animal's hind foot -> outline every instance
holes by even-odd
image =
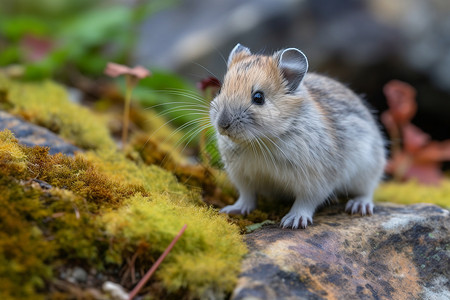
[[[229,205],[225,207],[220,210],[220,213],[233,214],[247,215],[248,214],[255,209],[255,205],[254,201],[250,201],[246,200],[240,198],[237,202],[232,205]]]
[[[345,210],[345,211],[353,215],[358,213],[362,215],[362,216],[369,215],[373,215],[373,210],[374,206],[372,202],[373,201],[367,201],[367,198],[355,198],[357,199],[349,200],[346,205]]]
[[[294,228],[292,229],[301,228],[305,228],[309,225],[307,224],[313,224],[312,215],[303,212],[290,212],[282,218],[281,223],[281,227],[286,228]]]

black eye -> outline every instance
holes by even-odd
[[[252,102],[257,105],[263,105],[265,101],[264,94],[264,93],[260,91],[257,91],[252,94]]]

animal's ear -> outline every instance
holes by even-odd
[[[238,43],[233,49],[230,53],[228,58],[227,67],[230,67],[231,64],[236,55],[241,54],[249,55],[251,54],[250,49]]]
[[[274,58],[278,61],[278,66],[280,69],[283,76],[287,83],[287,87],[290,92],[294,92],[298,87],[302,81],[308,69],[308,62],[306,57],[304,53],[299,50],[295,48],[289,48],[278,52],[274,54]]]

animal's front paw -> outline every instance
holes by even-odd
[[[357,199],[349,200],[346,205],[345,210],[345,211],[351,214],[354,214],[358,213],[365,217],[366,214],[371,215],[372,215],[374,206],[372,202],[364,198],[355,198]]]
[[[291,211],[281,219],[281,227],[286,228],[290,227],[294,229],[301,227],[302,228],[306,228],[308,224],[308,223],[313,224],[312,217],[314,215],[302,212],[293,212]]]
[[[220,210],[220,213],[235,214],[239,214],[244,215],[248,214],[255,209],[255,205],[249,201],[244,201],[240,199],[237,202],[232,205],[229,205],[225,207]]]

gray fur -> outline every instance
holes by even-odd
[[[308,69],[308,61],[304,53],[297,49],[293,48],[288,48],[276,54],[276,57],[278,57],[278,61],[279,67],[284,77],[287,82],[287,86],[290,92],[294,92],[298,87],[303,79]]]

